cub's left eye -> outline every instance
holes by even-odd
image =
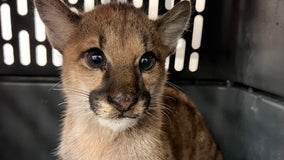
[[[105,63],[106,59],[104,53],[100,49],[96,48],[93,48],[89,49],[86,53],[86,62],[90,67],[94,68],[98,68],[102,67]]]
[[[152,52],[146,52],[141,58],[139,62],[139,66],[142,71],[147,71],[153,68],[156,62],[156,58],[154,53]]]

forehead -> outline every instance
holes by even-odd
[[[146,15],[138,9],[129,4],[111,3],[112,4],[98,6],[95,10],[89,12],[84,15],[81,24],[81,32],[85,33],[85,36],[89,36],[96,37],[100,40],[107,45],[112,42],[116,43],[110,45],[116,45],[127,46],[127,44],[135,45],[137,43],[144,43],[145,47],[149,48],[148,44],[151,39],[153,39],[155,32],[154,26],[152,21],[148,19]]]

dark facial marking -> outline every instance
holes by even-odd
[[[125,26],[127,22],[126,15],[127,17],[126,12],[126,10],[123,10],[123,19],[121,25],[122,23],[121,29],[122,27],[122,46],[125,46],[125,40],[126,42],[125,38],[125,34],[126,30],[124,24]]]
[[[148,45],[147,47],[148,37],[145,35],[143,35],[143,42],[144,50],[148,50],[147,49]]]
[[[99,47],[102,49],[104,49],[104,47],[106,43],[106,39],[104,35],[100,34],[99,37]]]
[[[105,89],[99,89],[92,91],[89,95],[89,102],[91,110],[95,112],[98,106],[97,102],[104,97],[105,93],[106,93]]]
[[[146,110],[148,109],[151,102],[151,97],[149,92],[148,91],[144,91],[142,94],[143,98],[145,101],[144,106]]]

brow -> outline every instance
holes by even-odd
[[[143,45],[145,50],[147,50],[148,45],[147,47],[148,37],[145,35],[143,35],[143,41],[142,39]]]
[[[106,39],[104,35],[102,34],[100,34],[99,37],[99,47],[102,49],[104,49],[104,47],[106,43]]]

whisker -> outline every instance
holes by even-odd
[[[50,90],[48,91],[55,90],[56,90],[56,87],[61,88],[62,82],[60,81],[56,83],[48,89]]]
[[[59,103],[58,106],[66,105],[67,103],[67,101],[66,101]]]
[[[84,94],[89,96],[89,93],[86,91],[73,88],[66,88],[62,90],[64,90],[71,91]]]
[[[182,89],[178,86],[175,84],[168,81],[165,83],[177,90],[181,91]]]
[[[173,112],[172,109],[168,108],[170,107],[164,104],[158,104],[159,106],[160,108],[161,106],[162,112],[166,112],[170,114],[174,113]],[[152,107],[153,109],[156,107]]]
[[[153,114],[148,111],[154,110],[159,106],[161,109],[161,111],[160,111],[162,115],[163,115],[170,121],[172,121],[170,114],[174,112],[169,108],[165,106],[168,106],[165,104],[159,103],[155,103],[157,104],[152,104],[155,106],[151,106],[147,112],[146,111],[147,115],[151,116],[155,116]]]
[[[173,96],[166,94],[168,95],[162,95],[162,97],[169,98],[174,100],[177,99]]]
[[[170,118],[170,115],[163,111],[161,113],[166,117],[167,117],[168,120],[171,121],[173,120]]]
[[[147,110],[145,113],[151,118],[155,116],[154,114],[149,111],[151,110]]]
[[[89,93],[85,91],[71,88],[66,88],[62,90],[64,90],[69,91],[71,95],[72,93],[80,96],[81,96],[85,98],[89,98]]]
[[[63,89],[61,88],[52,88],[52,90],[57,91],[63,91]]]

